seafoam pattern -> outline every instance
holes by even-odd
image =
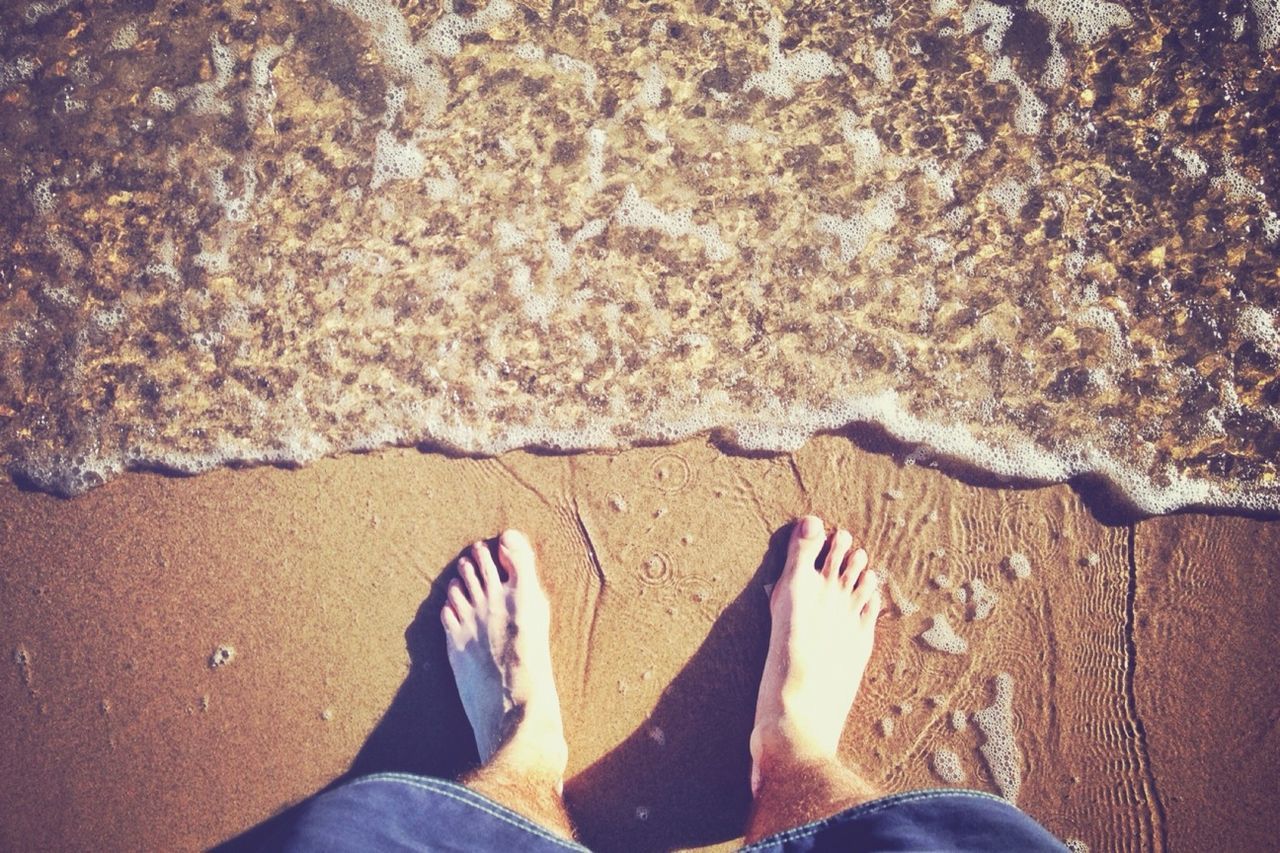
[[[0,449],[8,470],[54,492],[77,493],[132,465],[196,471],[237,459],[302,463],[340,450],[419,442],[490,454],[514,447],[610,448],[713,431],[745,449],[793,449],[814,432],[873,422],[930,456],[956,458],[998,474],[1054,481],[1091,473],[1109,480],[1145,512],[1196,504],[1276,510],[1280,433],[1277,318],[1276,79],[1276,5],[1258,1],[1221,16],[1187,1],[1149,10],[1103,0],[939,1],[908,7],[746,3],[537,5],[499,1],[450,5],[339,0],[280,8],[224,2],[205,12],[163,1],[144,15],[74,2],[16,4],[0,13],[0,150],[12,165],[0,179],[7,251],[0,275]]]

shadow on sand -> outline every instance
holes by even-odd
[[[313,797],[366,774],[384,772],[403,772],[454,778],[476,765],[475,745],[447,662],[439,616],[452,572],[443,572],[433,585],[405,632],[405,639],[411,661],[410,671],[385,713],[355,757],[347,770]],[[312,797],[282,811],[213,849],[219,853],[278,850]]]
[[[600,759],[568,781],[565,796],[584,843],[597,850],[656,851],[710,844],[736,838],[743,833],[750,803],[748,738],[754,715],[756,693],[767,647],[769,618],[764,584],[775,580],[782,567],[790,526],[774,532],[765,556],[747,584],[719,615],[701,646],[662,694],[648,721]],[[472,737],[448,667],[438,616],[451,572],[443,572],[404,634],[412,661],[411,670],[385,714],[346,771],[316,795],[368,773],[399,771],[454,779],[475,765],[476,757]],[[307,799],[214,848],[219,853],[277,850],[311,799]]]

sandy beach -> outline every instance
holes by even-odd
[[[1233,517],[1186,514],[1121,525],[1102,523],[1069,486],[1006,489],[971,485],[835,437],[818,437],[796,453],[758,457],[727,454],[704,440],[610,454],[550,455],[517,452],[494,458],[456,458],[404,449],[325,460],[298,471],[261,467],[184,478],[136,472],[70,501],[5,485],[0,491],[0,644],[7,660],[0,698],[8,745],[0,754],[0,845],[6,849],[197,849],[271,832],[270,818],[347,774],[396,769],[450,776],[475,760],[443,651],[437,609],[450,562],[467,543],[517,525],[534,538],[555,610],[554,652],[571,750],[568,796],[585,843],[605,851],[729,846],[739,837],[748,802],[746,741],[767,634],[766,584],[780,569],[779,546],[789,520],[808,510],[850,527],[891,581],[890,603],[841,750],[890,790],[946,784],[933,767],[940,748],[957,754],[964,786],[997,792],[971,713],[994,704],[1000,672],[1009,676],[1018,767],[1017,803],[1059,836],[1098,850],[1264,850],[1272,843],[1270,811],[1280,760],[1275,723],[1280,592],[1273,575],[1280,525]],[[964,643],[963,654],[938,651],[921,637],[939,616]]]
[[[585,844],[606,852],[733,847],[749,809],[748,739],[770,624],[766,596],[793,519],[810,512],[851,530],[887,583],[886,615],[840,749],[886,790],[965,785],[1012,799],[1077,851],[1274,850],[1280,744],[1280,524],[1243,515],[1280,510],[1280,4],[996,2],[856,3],[471,0],[464,2],[25,2],[0,5],[0,471],[0,614],[0,850],[270,850],[298,803],[347,778],[387,769],[456,777],[476,760],[437,618],[455,557],[474,541],[517,526],[533,539],[554,607],[553,653],[571,752],[566,794]],[[1152,518],[1134,521],[1106,496],[1121,495]]]

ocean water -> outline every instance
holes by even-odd
[[[307,462],[342,450],[420,443],[485,454],[517,447],[616,448],[709,432],[745,450],[792,450],[816,431],[873,423],[917,447],[911,459],[953,458],[999,475],[1056,481],[1098,474],[1146,513],[1192,505],[1280,510],[1280,46],[1278,0],[1150,3],[1062,0],[776,3],[718,0],[683,3],[329,0],[244,2],[46,0],[4,3],[0,23],[0,460],[11,475],[64,495],[82,492],[133,466],[199,471],[237,461]]]

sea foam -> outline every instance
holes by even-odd
[[[66,64],[50,23],[72,14],[66,2],[27,4],[5,18],[0,93],[14,113],[6,241],[13,263],[0,282],[0,461],[11,474],[51,491],[76,494],[134,466],[196,471],[247,460],[295,465],[347,450],[411,443],[486,455],[515,448],[612,449],[707,434],[742,451],[793,451],[816,433],[873,427],[899,441],[913,462],[980,469],[991,480],[1104,482],[1142,513],[1196,505],[1280,511],[1276,246],[1280,231],[1270,157],[1255,146],[1274,80],[1260,52],[1274,45],[1275,3],[1255,0],[1225,50],[1260,76],[1213,115],[1183,122],[1181,103],[1206,102],[1227,84],[1220,67],[1164,35],[1193,11],[1173,3],[1165,23],[1104,0],[1036,0],[1022,8],[980,0],[934,0],[929,21],[901,21],[861,8],[828,19],[728,4],[709,17],[655,19],[627,9],[550,31],[507,0],[429,8],[358,0],[264,9],[258,26],[215,27],[217,16],[170,33],[162,16],[99,3]],[[955,578],[948,592],[977,620],[993,608],[994,590]],[[1105,88],[1094,68],[1104,53],[1115,80],[1151,82]],[[1156,83],[1186,96],[1154,104]],[[920,605],[893,590],[903,612]],[[1031,568],[1009,558],[1015,578]]]

